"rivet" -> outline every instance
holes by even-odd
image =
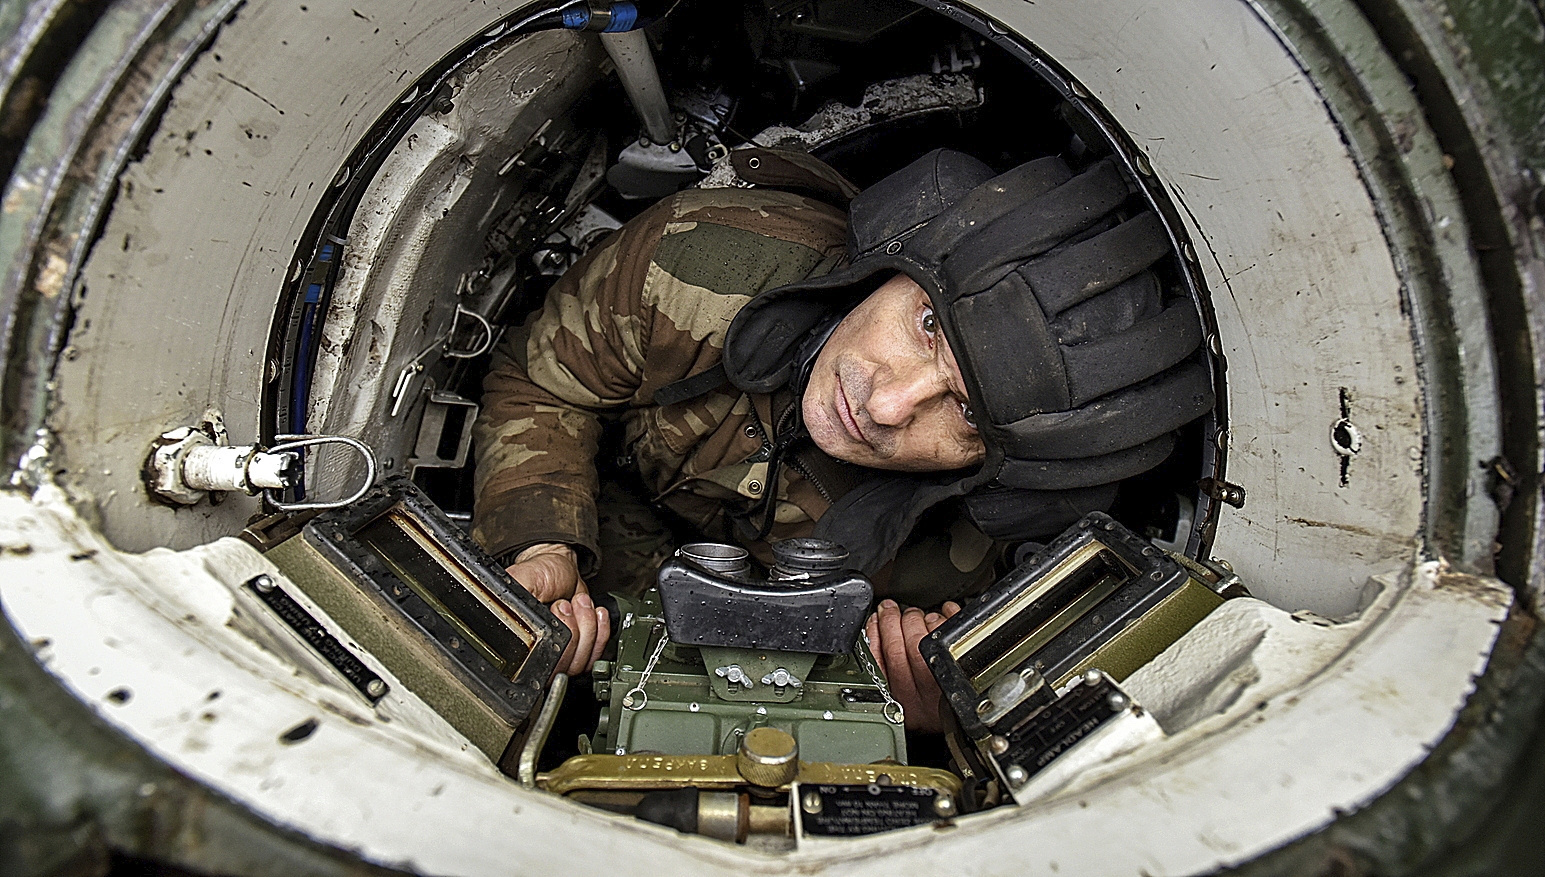
[[[900,252],[902,248],[902,243],[899,241],[893,241],[886,245],[885,254],[894,255]]]
[[[750,157],[747,162],[747,166],[752,169],[758,169],[761,165],[760,159],[756,157]]]
[[[753,480],[748,483],[747,487],[750,493],[755,494],[760,493],[762,489],[762,485],[760,481]]]

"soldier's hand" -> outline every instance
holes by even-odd
[[[605,608],[594,605],[583,582],[579,580],[572,600],[565,599],[554,602],[551,606],[552,611],[571,631],[571,639],[559,662],[557,671],[573,676],[589,673],[593,665],[600,657],[609,639],[610,629],[608,612]]]
[[[577,557],[571,546],[555,543],[542,543],[528,547],[517,556],[516,562],[506,569],[514,579],[553,611],[554,615],[571,630],[571,639],[559,662],[557,671],[571,675],[588,673],[608,642],[610,633],[609,616],[606,608],[595,606],[579,574]]]
[[[867,621],[866,628],[874,657],[884,670],[892,695],[904,708],[906,726],[913,731],[940,732],[944,727],[941,712],[942,693],[918,650],[920,640],[962,609],[957,603],[947,601],[937,613],[926,613],[915,607],[903,609],[892,600],[883,600]]]
[[[573,597],[581,581],[579,572],[577,555],[571,546],[559,543],[539,543],[522,550],[507,570],[511,576],[542,603],[549,604],[556,600]]]

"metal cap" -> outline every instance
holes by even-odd
[[[760,727],[752,730],[743,737],[736,759],[737,770],[745,779],[755,785],[768,788],[775,788],[792,782],[798,774],[799,766],[797,741],[785,731],[770,727]]]
[[[683,545],[677,553],[690,562],[708,571],[729,575],[737,575],[750,572],[750,554],[745,548],[730,544],[709,542],[697,542]]]
[[[843,569],[848,559],[848,551],[840,545],[824,539],[809,537],[798,537],[778,542],[773,545],[774,563],[771,573],[772,580],[803,580],[829,574]]]

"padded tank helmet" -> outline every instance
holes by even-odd
[[[1105,159],[1076,174],[1057,156],[1034,160],[999,175],[970,155],[940,148],[859,193],[850,205],[848,265],[824,276],[773,290],[753,300],[738,314],[727,336],[725,365],[732,382],[746,391],[767,392],[791,382],[799,390],[811,356],[793,356],[893,272],[905,273],[926,291],[959,364],[987,454],[979,470],[949,477],[919,477],[886,472],[840,499],[818,524],[816,533],[846,545],[862,568],[872,570],[889,560],[925,509],[951,496],[964,496],[967,511],[985,533],[999,539],[1026,539],[1056,533],[1088,511],[1109,507],[1120,481],[1159,465],[1173,449],[1177,429],[1211,409],[1214,397],[1206,368],[1193,355],[1202,341],[1199,316],[1186,296],[1167,298],[1151,266],[1171,252],[1167,236],[1153,212],[1123,213],[1133,189],[1114,160]]]

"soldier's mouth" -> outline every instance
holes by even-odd
[[[843,385],[842,375],[839,370],[835,376],[835,402],[834,406],[845,429],[853,440],[861,444],[870,445],[869,441],[864,435],[853,412]]]

